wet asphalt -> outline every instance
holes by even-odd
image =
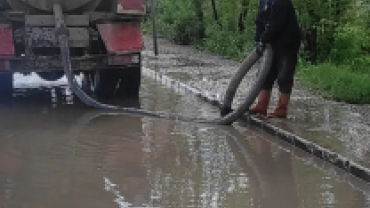
[[[272,119],[262,121],[291,133],[306,140],[338,154],[353,162],[357,163],[366,168],[370,169],[369,157],[370,143],[369,137],[370,133],[370,105],[356,105],[332,101],[324,99],[316,92],[306,88],[301,88],[300,81],[297,77],[293,91],[287,120]],[[144,66],[158,73],[180,81],[200,91],[204,94],[214,99],[222,100],[230,80],[236,72],[241,62],[225,58],[202,50],[191,46],[176,45],[172,42],[162,38],[158,38],[159,52],[158,56],[153,56],[153,42],[151,36],[145,36],[145,49],[143,53]],[[241,84],[236,96],[233,108],[236,108],[242,102],[251,86],[254,82],[258,73],[258,64],[255,69],[248,73]],[[271,103],[268,110],[272,111],[276,105],[278,93],[276,88],[274,88]],[[246,56],[250,53],[246,50]]]
[[[346,173],[291,146],[272,136],[245,123],[239,123],[233,126],[226,127],[119,114],[88,108],[73,96],[64,80],[51,83],[43,82],[35,76],[16,76],[14,98],[0,103],[0,207],[7,207],[154,207],[223,207],[227,208],[252,207],[279,207],[283,208],[296,207],[369,207],[370,186]],[[139,99],[116,99],[103,101],[113,104],[169,113],[175,113],[194,118],[214,119],[218,117],[218,110],[193,95],[144,77]]]

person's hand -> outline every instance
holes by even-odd
[[[256,51],[259,56],[262,56],[265,49],[265,45],[261,42],[256,42],[255,45]]]

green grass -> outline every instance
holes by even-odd
[[[321,93],[324,97],[338,101],[343,101],[348,103],[361,104],[366,104],[370,103],[370,75],[369,70],[354,70],[351,66],[345,65],[337,65],[330,63],[325,63],[314,66],[312,65],[307,65],[301,64],[298,71],[297,75],[300,79],[302,84]],[[360,68],[366,68],[365,66]]]

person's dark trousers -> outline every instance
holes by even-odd
[[[269,113],[269,117],[286,118],[287,114],[287,108],[290,101],[290,97],[294,83],[294,77],[296,69],[298,58],[298,54],[300,43],[300,39],[289,44],[272,44],[274,55],[271,67],[271,70],[267,76],[261,92],[271,92],[271,91],[276,80],[277,81],[280,93],[279,98],[278,104],[273,113]],[[257,105],[258,108],[258,102]]]
[[[268,74],[262,89],[265,90],[271,90],[276,80],[277,80],[278,85],[280,93],[291,94],[294,83],[294,77],[296,69],[298,58],[299,44],[297,43],[293,46],[284,48],[284,45],[272,44],[273,50],[273,58],[270,72]]]

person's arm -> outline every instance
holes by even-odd
[[[255,24],[255,38],[254,36],[255,42],[260,42],[261,40],[261,35],[264,31],[265,30],[263,21],[261,15],[263,5],[263,1],[260,1],[259,5],[259,9],[256,17]]]
[[[288,7],[286,2],[277,0],[275,4],[272,7],[270,13],[268,24],[266,28],[262,34],[261,35],[261,42],[265,44],[269,43],[274,40],[281,31],[285,29],[284,26],[286,19]]]

